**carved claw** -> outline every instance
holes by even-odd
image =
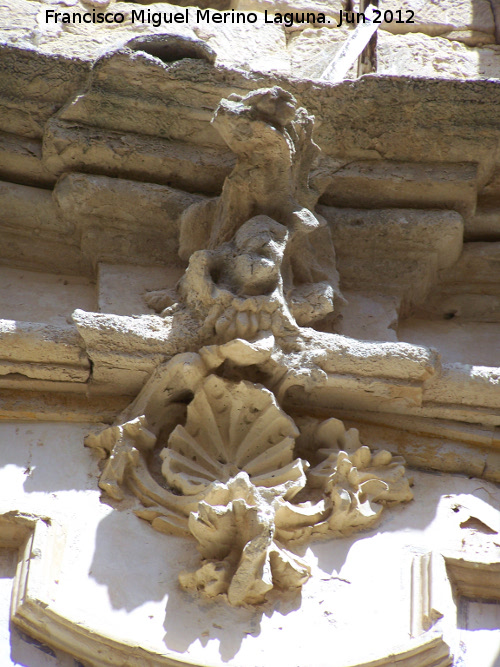
[[[144,296],[144,299],[148,306],[158,313],[171,306],[178,301],[178,297],[175,292],[175,290],[166,289],[162,290],[156,290],[147,292]]]

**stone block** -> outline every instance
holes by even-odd
[[[424,399],[427,404],[433,403],[438,404],[450,404],[460,406],[478,406],[492,408],[497,411],[500,407],[500,368],[477,366],[455,363],[445,365],[441,375],[432,379],[425,388]]]
[[[433,320],[415,317],[405,320],[398,325],[398,340],[418,345],[423,345],[435,348],[439,351],[444,362],[449,363],[459,362],[465,364],[494,367],[499,364],[498,345],[500,334],[500,325],[490,322],[480,322],[476,321],[462,322],[462,318],[450,320]],[[447,305],[453,305],[458,308],[461,304],[457,298],[454,302],[450,300]],[[471,345],[472,339],[475,344]]]
[[[413,23],[398,23],[394,21],[382,24],[383,29],[396,34],[401,34],[411,32],[420,32],[430,36],[438,36],[453,31],[457,33],[469,31],[495,36],[495,22],[491,4],[488,0],[432,0],[428,1],[412,0],[403,3],[398,0],[380,0],[379,9],[383,12],[389,10],[394,13],[394,19],[398,16],[395,12],[402,9],[402,17],[403,21],[410,17],[406,10],[414,10]]]
[[[217,54],[217,64],[260,72],[273,72],[283,74],[290,74],[290,59],[287,50],[287,40],[284,26],[279,24],[269,24],[265,25],[263,16],[259,15],[256,24],[219,24],[209,23],[205,21],[191,24],[195,35],[214,49]]]
[[[496,43],[495,35],[489,33],[472,30],[454,30],[439,36],[452,41],[460,42],[468,46],[483,46]]]
[[[500,169],[496,167],[478,194],[477,207],[476,213],[472,219],[467,221],[465,231],[467,239],[478,241],[485,237],[485,240],[500,240]]]
[[[207,66],[211,72],[213,67],[202,60],[184,59],[169,68],[159,59],[144,53],[123,49],[98,59],[94,65],[92,83],[88,90],[71,101],[58,116],[62,120],[80,123],[112,131],[127,132],[150,135],[197,144],[226,146],[218,134],[210,125],[212,113],[224,93],[217,84],[209,87],[201,85],[196,92],[186,82],[199,77],[201,71],[207,73]],[[145,81],[141,98],[137,99],[137,80]],[[223,88],[227,92],[227,82]]]
[[[83,257],[75,233],[72,215],[65,219],[60,213],[52,198],[52,193],[46,189],[4,182],[0,182],[0,228],[2,239],[0,246],[0,261],[7,266],[64,274],[88,275],[90,267]]]
[[[1,212],[0,224],[4,230],[10,230],[29,235],[33,234],[34,230],[55,231],[64,233],[71,230],[72,224],[63,220],[52,198],[51,192],[46,189],[16,184],[10,182],[0,181],[0,208]]]
[[[498,364],[498,342],[500,315],[500,242],[469,242],[464,244],[463,252],[456,264],[441,272],[439,283],[422,307],[423,316],[451,321],[457,325],[454,338],[461,339],[468,360],[471,354],[475,359],[475,363],[494,366]],[[472,347],[467,345],[467,336],[476,340],[479,345]],[[475,332],[471,329],[474,325],[479,329]]]
[[[439,269],[451,265],[459,258],[462,246],[463,222],[459,214],[452,211],[421,211],[413,209],[381,209],[377,210],[345,209],[320,206],[319,210],[329,223],[335,248],[342,289],[362,292],[378,289],[383,293],[401,299],[400,315],[404,316],[415,305],[424,301],[433,284],[437,281]],[[387,244],[390,236],[391,254],[387,253]]]
[[[177,253],[178,245],[178,222],[180,214],[188,206],[202,198],[165,186],[83,174],[71,174],[61,177],[54,191],[54,196],[64,218],[75,221],[82,234],[81,246],[83,254],[96,261],[117,263],[127,262],[133,254],[135,263],[162,265],[166,263],[178,263]]]
[[[0,32],[3,41],[50,55],[56,54],[67,58],[87,60],[91,62],[105,51],[114,51],[130,39],[144,35],[164,34],[167,30],[165,24],[157,26],[150,22],[131,21],[132,11],[142,11],[138,3],[117,2],[111,9],[124,15],[125,19],[122,24],[106,23],[65,23],[45,20],[45,10],[51,6],[38,1],[18,0],[5,0],[3,7],[5,24],[9,29]],[[289,68],[284,25],[263,25],[264,18],[261,14],[265,8],[273,12],[275,3],[268,2],[258,3],[256,8],[251,1],[243,9],[259,12],[257,24],[218,24],[205,21],[196,23],[197,7],[188,9],[189,23],[175,23],[170,29],[174,28],[175,34],[190,38],[198,36],[215,50],[219,64],[256,71],[271,71],[289,74]],[[89,3],[76,1],[55,5],[52,10],[71,14],[89,12]],[[313,8],[307,6],[307,11],[326,12],[332,21],[338,14],[339,0],[334,5],[317,0]],[[153,13],[178,12],[175,6],[163,3],[146,4],[145,11]],[[220,0],[219,3],[227,6],[214,9],[228,9],[230,3],[226,0]],[[291,11],[285,2],[281,11]],[[189,6],[190,2],[179,2],[178,5]],[[213,3],[204,3],[213,7]]]
[[[262,12],[266,11],[271,15],[277,13],[299,12],[300,15],[307,12],[315,14],[322,13],[333,22],[337,22],[341,10],[345,8],[345,0],[279,0],[276,2],[272,0],[237,0],[237,9],[247,11]]]
[[[350,32],[345,26],[340,27],[308,28],[301,31],[294,31],[289,36],[287,48],[291,58],[290,71],[292,76],[300,78],[319,78],[342,47]],[[350,69],[346,75],[345,79],[355,79],[357,75],[357,62]]]
[[[399,302],[397,298],[374,293],[351,292],[344,290],[343,294],[348,304],[342,308],[339,321],[335,323],[335,331],[340,334],[363,340],[390,341],[398,341],[395,330],[398,319],[398,310]]]
[[[423,34],[392,35],[379,30],[377,50],[378,73],[382,74],[455,79],[500,79],[500,46],[492,45],[479,48],[471,48],[463,44],[440,37],[433,38]]]
[[[83,86],[90,69],[90,63],[77,57],[67,58],[55,53],[46,54],[43,58],[31,44],[23,39],[11,46],[6,39],[0,47],[0,131],[31,138],[42,138],[45,122],[55,113]],[[29,13],[21,16],[28,33]],[[5,35],[0,28],[0,39],[4,39]],[[33,2],[24,2],[25,5],[36,6]]]
[[[486,182],[478,194],[478,204],[483,207],[487,208],[500,206],[500,169],[497,166]]]
[[[112,264],[100,263],[98,269],[98,299],[100,312],[118,315],[130,315],[153,314],[153,310],[148,307],[144,298],[148,291],[175,287],[183,272],[182,268],[141,266],[126,264]]]
[[[477,166],[472,164],[422,163],[414,163],[369,160],[365,161],[354,161],[336,170],[328,180],[328,184],[321,198],[321,202],[332,206],[378,208],[390,207],[399,208],[449,208],[460,212],[466,220],[474,213],[477,193]]]
[[[44,322],[62,326],[66,326],[71,313],[78,307],[88,310],[95,310],[96,304],[95,284],[87,278],[78,276],[51,274],[10,268],[5,266],[0,266],[0,318],[25,322]]]
[[[44,187],[51,186],[55,183],[56,178],[47,168],[42,159],[42,144],[40,140],[16,136],[8,133],[0,132],[0,176],[5,180],[28,185],[40,185]]]
[[[488,240],[500,241],[500,207],[478,207],[473,217],[465,223],[465,240],[475,241]]]
[[[82,171],[123,178],[169,185],[189,191],[203,192],[209,194],[220,192],[224,179],[230,172],[234,164],[234,156],[229,152],[215,148],[197,147],[184,143],[140,134],[108,131],[93,128],[52,118],[47,123],[43,146],[43,165],[57,176],[67,172]]]
[[[18,374],[30,378],[57,382],[64,381],[80,383],[86,382],[90,375],[90,364],[83,348],[82,341],[74,326],[57,326],[48,324],[7,320],[0,320],[0,376],[5,375],[9,376]]]
[[[484,478],[496,483],[500,482],[500,451],[490,451],[487,455],[486,461],[486,465],[484,473]]]
[[[442,276],[442,280],[448,283],[458,282],[472,284],[490,284],[498,286],[500,283],[500,242],[471,242],[464,244],[463,251],[457,263],[450,267]]]
[[[436,253],[437,265],[440,269],[451,266],[458,260],[462,249],[463,218],[455,211],[437,210],[430,211],[411,209],[378,209],[373,210],[347,209],[320,206],[319,210],[329,223],[336,250],[341,256],[354,251],[355,256],[364,257],[367,262],[379,253],[383,255],[387,250],[387,241],[390,236],[394,255],[406,253],[413,250],[429,254]]]

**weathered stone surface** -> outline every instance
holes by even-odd
[[[465,244],[463,252],[456,264],[441,272],[439,284],[422,307],[422,311],[435,317],[451,320],[460,326],[460,323],[496,323],[500,321],[500,292],[499,288],[500,246],[499,242],[471,242]],[[487,340],[487,332],[489,328],[493,347],[487,345],[483,350],[486,355],[495,355],[495,347],[494,343],[497,331],[495,326],[487,327],[482,325],[482,337]],[[466,336],[467,327],[463,331]]]
[[[90,364],[87,356],[84,351],[82,342],[74,327],[66,326],[62,327],[40,323],[35,323],[6,320],[0,320],[0,375],[18,374],[30,378],[55,381],[86,382],[90,374]]]
[[[334,325],[336,333],[346,336],[363,340],[392,341],[398,341],[395,330],[398,322],[399,298],[392,296],[383,296],[377,293],[353,292],[344,290],[343,294],[348,304],[342,307],[341,315]]]
[[[486,461],[485,473],[485,477],[497,483],[500,481],[500,455],[498,451],[494,452],[489,452]]]
[[[457,41],[471,47],[484,46],[490,44],[495,44],[497,43],[495,35],[489,33],[476,31],[477,30],[455,30],[438,36],[454,41]]]
[[[394,0],[380,0],[379,7],[382,12],[389,10],[393,12],[394,21],[382,24],[384,29],[394,33],[420,32],[430,36],[437,36],[450,31],[462,32],[470,31],[495,35],[495,21],[491,3],[487,0],[431,0],[426,2],[421,0],[411,0],[402,4]],[[411,8],[414,12],[413,23],[406,23],[406,19],[411,16],[405,11]],[[403,23],[397,23],[396,19],[399,15],[394,12],[402,9]],[[477,43],[481,43],[480,39]]]
[[[454,312],[463,316],[456,319],[426,319],[423,312],[420,317],[411,317],[400,322],[397,328],[398,340],[420,345],[425,345],[437,349],[446,363],[458,362],[478,366],[487,366],[494,367],[498,365],[498,316],[499,298],[489,300],[489,306],[496,306],[496,321],[490,314],[490,322],[480,322],[485,316],[485,309],[484,296],[471,294],[468,300],[459,294],[448,295],[445,299],[441,293],[439,298],[429,300],[431,304],[441,306],[441,318],[444,310],[447,317]],[[469,312],[464,312],[464,305],[469,305]],[[464,322],[468,316],[473,320]],[[474,345],[469,344],[473,339]]]
[[[464,474],[480,478],[483,477],[488,450],[457,443],[444,438],[434,437],[383,426],[372,425],[361,429],[362,433],[366,430],[366,441],[373,445],[374,442],[380,442],[391,451],[400,453],[414,466],[418,468],[438,469],[442,472]]]
[[[52,186],[55,182],[55,178],[42,162],[42,144],[40,140],[24,138],[0,131],[0,176],[4,180],[31,185]]]
[[[216,193],[220,191],[223,181],[234,165],[234,157],[228,152],[212,148],[193,147],[189,144],[133,133],[105,131],[53,118],[47,122],[43,145],[43,169],[50,170],[53,178],[67,172],[81,171],[174,186],[189,191]]]
[[[480,208],[478,207],[474,216],[469,220],[465,230],[465,239],[472,241],[491,240],[496,241],[500,240],[500,208],[489,207],[487,208]]]
[[[135,132],[139,134],[158,135],[170,139],[183,141],[188,143],[220,146],[224,144],[210,125],[212,113],[220,97],[216,86],[202,86],[201,94],[197,94],[195,102],[189,88],[185,84],[198,69],[210,75],[214,68],[203,60],[184,59],[176,63],[166,63],[143,52],[134,52],[125,48],[97,59],[93,67],[92,84],[88,91],[72,100],[59,115],[60,120],[83,123],[113,131]],[[130,93],[135,90],[137,77],[145,79],[148,83],[148,95],[141,99],[138,104],[130,105]],[[184,82],[182,70],[191,70]],[[168,90],[168,98],[165,104],[165,94]],[[228,85],[221,82],[226,91]],[[223,72],[217,71],[224,78]]]
[[[83,87],[90,69],[90,63],[78,57],[70,59],[53,54],[40,55],[31,46],[14,40],[15,45],[0,44],[1,63],[0,90],[0,127],[2,131],[30,138],[42,138],[45,122],[70,98]],[[23,5],[34,5],[30,1]]]
[[[465,282],[485,284],[489,283],[498,285],[500,278],[500,243],[496,242],[488,243],[479,243],[468,243],[464,245],[464,250],[457,263],[450,267],[443,275],[443,281],[450,282]]]
[[[290,55],[290,73],[293,77],[318,79],[342,46],[350,31],[344,25],[339,28],[335,27],[309,28],[291,33],[287,42],[287,48]],[[347,74],[345,79],[355,79],[357,75],[357,68],[354,64]]]
[[[454,443],[464,443],[472,447],[476,446],[496,449],[500,441],[500,434],[497,427],[484,424],[469,424],[462,422],[405,415],[376,413],[364,413],[348,411],[340,411],[338,416],[347,424],[354,426],[354,420],[361,424],[367,424],[366,437],[371,438],[368,434],[371,425],[380,425],[394,430],[393,436],[399,435],[403,439],[410,439],[412,435],[418,433],[427,437],[435,437],[441,440],[448,440]]]
[[[7,320],[15,320],[23,322],[44,322],[65,327],[71,314],[77,307],[84,307],[88,310],[95,310],[97,304],[95,283],[87,278],[79,276],[50,274],[9,268],[3,264],[0,268],[0,318]]]
[[[150,292],[166,288],[175,290],[175,285],[182,275],[183,269],[179,267],[166,267],[162,266],[156,267],[125,264],[113,264],[99,263],[98,270],[98,303],[100,312],[126,316],[155,313],[148,305],[146,299]]]
[[[456,363],[457,364],[447,364],[443,369],[441,376],[430,381],[426,387],[425,396],[426,400],[442,404],[446,403],[458,405],[485,406],[498,410],[500,406],[500,371],[498,367],[473,366]]]
[[[500,169],[496,169],[490,176],[488,180],[481,189],[478,194],[478,204],[486,208],[491,208],[500,205]]]
[[[384,208],[388,206],[395,208],[448,208],[460,212],[465,219],[469,219],[475,211],[477,194],[477,166],[472,164],[408,163],[373,160],[354,162],[340,168],[328,180],[321,201],[327,205],[355,208]]]
[[[217,54],[217,64],[259,72],[273,72],[287,74],[291,72],[289,54],[287,50],[287,41],[284,26],[277,24],[264,25],[263,16],[258,16],[257,22],[253,24],[234,24],[223,25],[203,22],[193,23],[192,28],[196,36],[211,46]]]
[[[71,174],[61,177],[54,191],[54,197],[65,218],[74,220],[82,234],[81,245],[83,254],[96,260],[122,262],[127,259],[132,251],[137,262],[163,264],[177,261],[177,236],[180,213],[200,197],[164,186],[83,174]],[[102,224],[103,219],[114,225],[107,227]]]
[[[53,17],[46,21],[46,9],[71,14],[88,12],[90,7],[84,2],[73,2],[69,4],[63,0],[54,4],[34,0],[6,1],[4,12],[6,24],[10,28],[2,32],[3,41],[22,46],[47,54],[59,54],[66,57],[93,60],[105,50],[116,49],[135,37],[164,34],[170,27],[173,35],[193,39],[200,38],[200,45],[207,44],[214,49],[218,63],[258,71],[271,71],[289,73],[290,68],[283,25],[267,25],[263,30],[263,16],[259,15],[256,24],[223,24],[197,20],[196,8],[191,7],[183,11],[183,16],[188,12],[188,22],[156,26],[147,20],[147,10],[153,13],[180,12],[173,6],[158,3],[142,8],[134,3],[115,3],[107,10],[115,13],[120,12],[125,17],[122,23],[96,23],[86,24],[77,22],[63,23],[60,16],[57,24]],[[143,8],[146,12],[144,24],[137,18],[131,22],[132,11],[140,12]],[[326,2],[324,8],[331,12],[330,4]],[[180,3],[187,7],[190,3]]]
[[[7,377],[0,377],[0,406],[3,420],[31,422],[51,422],[111,424],[117,415],[130,401],[130,396],[88,396],[86,384],[80,382],[78,391],[76,383],[33,380],[26,378],[25,387],[19,381],[17,388],[2,388],[7,386]]]
[[[439,269],[452,267],[460,256],[462,249],[463,222],[461,216],[453,211],[429,211],[405,209],[370,210],[354,209],[337,209],[325,207],[320,209],[330,224],[335,244],[347,255],[347,244],[355,242],[360,254],[364,253],[369,257],[368,248],[378,248],[381,252],[386,245],[387,235],[391,235],[395,247],[403,253],[413,250],[420,250],[426,253],[435,252],[437,257],[437,265]]]
[[[53,200],[50,190],[1,181],[0,186],[0,202],[2,213],[1,223],[4,228],[19,231],[30,235],[38,233],[57,232],[62,234],[70,232],[72,227],[71,222],[62,219]]]
[[[48,54],[57,54],[74,58],[93,59],[104,50],[112,49],[137,35],[163,32],[164,28],[156,28],[151,24],[136,22],[131,26],[130,18],[132,10],[141,8],[131,3],[121,3],[110,7],[110,12],[122,12],[127,19],[121,24],[104,22],[99,24],[73,22],[63,23],[60,16],[56,24],[54,19],[47,21],[45,14],[47,9],[57,12],[64,12],[71,15],[90,11],[86,2],[61,0],[51,3],[35,0],[21,0],[21,2],[13,2],[9,1],[4,4],[6,25],[14,26],[14,31],[6,29],[3,41]],[[177,24],[176,29],[177,34],[195,37],[187,25]],[[166,9],[160,5],[159,9]]]
[[[0,223],[3,242],[0,246],[0,256],[4,264],[21,268],[30,268],[35,270],[82,275],[88,275],[90,267],[82,255],[75,233],[75,225],[71,217],[65,220],[60,214],[49,190],[16,184],[0,182],[0,197],[3,213]],[[36,238],[36,245],[32,242]]]
[[[479,182],[485,182],[494,168],[496,144],[495,133],[499,108],[498,91],[493,82],[469,82],[465,88],[460,82],[394,79],[390,78],[373,80],[366,77],[355,82],[332,86],[327,84],[281,81],[322,123],[314,134],[325,155],[348,159],[388,159],[412,162],[477,162]],[[123,131],[169,137],[192,144],[221,145],[216,132],[208,126],[210,117],[220,98],[232,92],[246,94],[249,90],[270,84],[269,77],[232,72],[197,61],[183,61],[170,68],[152,58],[141,58],[137,53],[132,62],[129,56],[116,56],[96,66],[95,79],[98,90],[91,89],[68,107],[61,116],[69,121],[119,132]],[[30,110],[31,118],[42,117],[44,123],[50,114],[44,101],[35,101],[24,86],[22,95],[18,95],[13,88],[8,91],[9,108]],[[45,58],[33,51],[25,51],[17,61],[18,79],[29,81],[29,71]],[[186,92],[191,76],[198,81],[196,100]],[[148,93],[139,99],[135,96],[135,81],[140,79]],[[9,114],[4,130],[14,132],[13,120],[22,118],[22,114]],[[165,105],[165,95],[158,95],[158,89],[168,93],[169,104]],[[472,134],[466,130],[472,123],[478,131]],[[131,97],[135,99],[133,107],[128,103]],[[19,126],[19,133],[29,131]],[[194,114],[197,105],[202,110]],[[406,141],[410,133],[413,141]]]
[[[494,132],[499,105],[496,99],[498,93],[493,82],[471,82],[466,88],[453,81],[420,81],[388,78],[374,81],[367,76],[357,82],[336,85],[282,82],[322,123],[315,133],[315,138],[327,156],[347,157],[351,159],[392,159],[405,161],[478,162],[480,180],[492,171],[496,144]],[[159,63],[136,56],[132,63],[138,77],[150,94],[136,101],[133,108],[127,103],[135,88],[128,66],[129,57],[115,56],[108,65],[97,65],[96,82],[99,86],[99,94],[91,90],[63,113],[68,120],[117,131],[168,136],[192,143],[221,144],[215,132],[208,129],[210,117],[220,98],[231,92],[245,93],[252,89],[270,84],[270,79],[259,75],[245,76],[239,73],[212,67],[201,61],[184,61],[171,70]],[[157,89],[169,90],[169,97],[176,106],[174,123],[173,109],[161,98],[153,105]],[[195,102],[186,92],[186,84],[193,76],[199,83]],[[193,117],[193,104],[211,110]],[[465,131],[470,124],[481,130],[481,135]],[[111,110],[108,118],[99,112],[103,104]],[[26,104],[26,96],[15,101],[19,109]],[[42,58],[38,53],[30,52],[30,62]],[[201,133],[200,117],[204,118],[204,129]],[[410,132],[413,138],[412,143],[406,140]],[[382,106],[385,114],[378,113]],[[22,65],[26,55],[17,65]]]
[[[181,317],[162,319],[157,316],[148,315],[141,318],[119,316],[110,314],[88,313],[78,309],[73,313],[72,318],[84,343],[85,349],[93,364],[92,378],[88,388],[95,393],[115,393],[120,386],[119,394],[135,396],[159,363],[172,355],[179,349],[191,349],[200,344],[200,332],[193,329],[191,320],[187,317]]]
[[[431,37],[421,34],[391,35],[380,31],[377,49],[378,72],[382,74],[399,75],[405,74],[417,77],[431,77],[463,79],[485,78],[492,79],[500,79],[500,47],[496,45],[487,46],[480,48],[471,48],[458,42],[446,40],[441,37]]]
[[[495,24],[495,31],[496,43],[500,45],[500,6],[497,0],[492,0],[491,7],[493,12]]]
[[[500,240],[500,170],[495,170],[490,176],[489,180],[478,193],[478,202],[476,214],[466,225],[466,238],[473,240],[480,240],[484,238],[487,240]]]
[[[406,313],[411,306],[423,302],[433,284],[437,281],[439,268],[450,266],[458,259],[462,248],[463,222],[459,214],[448,211],[420,211],[407,209],[371,210],[320,207],[321,214],[328,220],[337,254],[341,282],[346,288],[356,291],[365,291],[373,289],[374,284],[378,284],[382,292],[403,299],[400,315]],[[391,255],[387,256],[387,240],[389,233],[394,243]]]

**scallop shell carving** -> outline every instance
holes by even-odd
[[[289,499],[306,484],[303,463],[300,459],[293,459],[294,442],[299,432],[292,419],[279,408],[272,393],[262,386],[245,381],[237,383],[212,375],[202,383],[188,407],[186,426],[178,425],[170,435],[167,447],[162,450],[162,472],[170,486],[185,495],[193,495],[206,492],[213,483],[220,482],[225,483],[242,471],[247,473],[253,485],[270,488],[276,488],[277,494]]]

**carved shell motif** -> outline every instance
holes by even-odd
[[[242,471],[247,473],[255,486],[277,489],[277,495],[290,499],[305,486],[304,462],[299,459],[293,460],[294,443],[299,432],[292,419],[279,408],[272,393],[261,386],[243,380],[237,384],[212,374],[202,383],[188,407],[186,424],[177,426],[168,439],[168,446],[162,450],[162,472],[169,485],[185,495],[193,495],[206,492],[213,483],[220,482],[225,483]]]

